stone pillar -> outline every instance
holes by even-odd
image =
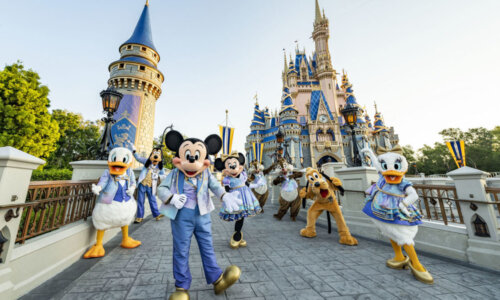
[[[362,211],[365,204],[365,196],[364,192],[375,182],[378,180],[379,176],[375,168],[363,166],[361,167],[344,168],[342,169],[336,170],[336,175],[342,182],[344,189],[346,190],[344,196],[341,196],[342,211],[347,224],[350,230],[353,235],[363,236],[375,239],[383,239],[383,238],[374,226],[369,217],[365,215]]]
[[[5,206],[25,203],[28,188],[30,183],[32,171],[41,165],[45,163],[45,161],[9,146],[0,148],[0,192],[0,205]],[[1,261],[0,268],[0,294],[2,299],[11,299],[15,298],[13,292],[14,285],[11,280],[11,269],[9,265],[10,258],[14,247],[22,212],[22,208],[18,211],[14,209],[6,208],[0,208],[0,230],[3,236],[7,241],[3,244],[2,251],[0,255]],[[12,217],[5,217],[9,215]]]
[[[73,169],[72,180],[95,180],[99,179],[102,174],[108,167],[107,160],[85,160],[81,161],[75,161],[70,163]]]
[[[467,254],[469,262],[491,268],[500,269],[500,247],[499,234],[498,230],[499,226],[495,212],[496,206],[487,203],[493,201],[487,195],[485,191],[486,179],[487,173],[467,166],[450,172],[446,174],[454,180],[458,199],[465,200],[473,200],[473,203],[461,201],[460,205],[465,225],[467,229],[468,237],[468,243]],[[474,222],[478,216],[486,224],[490,237],[477,236]]]

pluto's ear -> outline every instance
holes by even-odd
[[[238,153],[238,157],[239,155],[238,160],[240,165],[244,165],[245,163],[245,157],[242,153]]]
[[[165,145],[168,149],[177,153],[180,146],[183,143],[184,139],[182,135],[178,131],[172,130],[165,135]]]
[[[217,135],[216,134],[212,134],[207,137],[204,142],[206,144],[207,150],[207,156],[208,154],[212,155],[217,154],[220,150],[222,146],[222,142],[221,138]]]
[[[217,158],[214,163],[214,167],[219,171],[222,171],[225,167],[225,166],[222,160],[220,159],[222,158]]]

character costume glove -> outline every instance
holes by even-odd
[[[187,200],[187,196],[184,194],[174,194],[172,197],[172,199],[170,201],[171,204],[178,209],[181,209],[184,205]]]

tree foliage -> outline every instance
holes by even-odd
[[[95,122],[85,121],[81,115],[65,110],[61,110],[57,109],[52,112],[53,119],[57,121],[60,129],[60,137],[57,143],[57,150],[51,154],[47,162],[47,168],[55,168],[57,169],[70,168],[70,162],[79,160],[92,159],[96,159],[100,134],[99,133],[99,126]]]
[[[153,143],[153,147],[160,147],[162,148],[163,158],[163,164],[165,168],[169,169],[173,169],[174,167],[172,163],[172,159],[174,158],[175,154],[175,153],[166,148],[162,143],[162,136],[158,136],[160,137],[155,138]]]
[[[56,149],[56,143],[59,138],[59,128],[57,123],[48,112],[50,101],[48,98],[49,91],[48,87],[41,84],[39,75],[35,72],[31,70],[25,70],[21,62],[6,66],[0,73],[0,146],[11,146],[35,156],[45,159]]]
[[[488,172],[500,171],[500,126],[497,126],[492,131],[482,127],[469,129],[468,131],[463,131],[457,128],[451,128],[445,129],[438,133],[443,137],[443,142],[436,142],[433,146],[425,145],[419,149],[417,153],[410,153],[408,145],[403,148],[405,156],[409,162],[411,158],[415,158],[417,170],[414,173],[420,172],[428,175],[433,174],[444,174],[452,170],[458,168],[457,167],[445,142],[452,140],[464,140],[465,146],[466,165]],[[413,174],[410,170],[408,174]]]

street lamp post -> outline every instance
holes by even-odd
[[[348,126],[350,127],[352,136],[353,150],[354,154],[353,161],[353,165],[354,167],[361,166],[362,164],[359,154],[356,138],[355,132],[354,128],[357,122],[357,116],[359,109],[360,108],[356,106],[347,104],[345,108],[341,110],[341,112],[344,117],[344,119]]]
[[[106,114],[106,117],[102,118],[102,121],[105,122],[105,125],[103,133],[100,144],[100,148],[98,152],[98,159],[102,160],[106,160],[108,156],[110,148],[113,144],[113,139],[111,133],[111,129],[112,125],[116,122],[113,117],[113,115],[117,110],[119,106],[120,102],[124,95],[109,87],[108,89],[101,91],[100,95],[102,99],[103,110]]]

